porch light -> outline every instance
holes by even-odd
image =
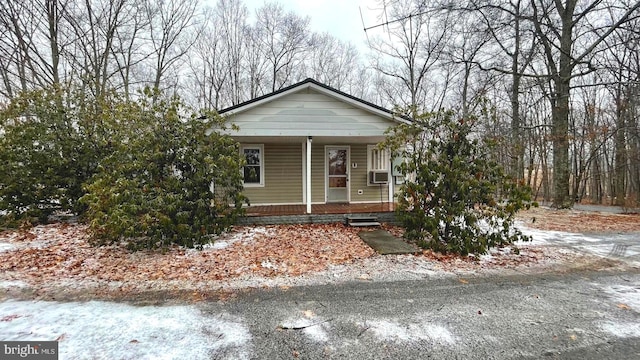
[[[314,141],[313,140],[312,136],[308,136],[308,141],[310,142]]]

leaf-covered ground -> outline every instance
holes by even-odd
[[[26,231],[5,232],[0,235],[0,243],[4,243],[4,251],[0,252],[0,270],[3,280],[18,281],[37,286],[49,283],[65,281],[90,285],[108,284],[122,288],[138,288],[147,284],[150,288],[159,283],[175,283],[188,288],[195,283],[229,279],[249,274],[261,277],[271,277],[280,275],[295,276],[324,269],[328,266],[347,263],[372,256],[374,252],[360,240],[355,229],[336,224],[324,225],[285,225],[265,227],[238,227],[232,232],[221,237],[211,246],[207,246],[201,251],[176,247],[164,251],[141,251],[133,253],[120,246],[93,247],[88,242],[86,225],[60,223],[36,227]]]
[[[126,298],[132,294],[147,291],[178,292],[192,294],[195,299],[202,292],[264,286],[284,286],[306,284],[305,280],[315,279],[319,282],[386,279],[422,278],[430,276],[459,276],[505,270],[525,271],[531,268],[552,266],[556,264],[589,262],[594,259],[586,255],[552,247],[520,245],[520,253],[516,254],[511,248],[495,249],[489,254],[479,257],[461,257],[424,251],[415,255],[393,256],[379,256],[356,236],[361,229],[345,227],[341,224],[287,225],[248,227],[237,227],[200,251],[175,247],[164,251],[142,251],[133,253],[120,246],[93,247],[88,242],[86,225],[57,223],[19,231],[6,231],[0,234],[0,298],[3,291],[30,297],[53,297],[61,295],[77,299],[82,293],[88,298]],[[583,231],[640,231],[640,215],[615,215],[536,209],[521,215],[521,220],[527,227],[574,232]],[[401,235],[402,230],[396,227],[384,226],[395,235]]]
[[[549,230],[579,233],[633,232],[640,232],[640,214],[635,213],[629,214],[616,214],[601,212],[578,211],[569,209],[565,210],[557,210],[539,207],[520,213],[519,217],[527,227],[543,230]]]

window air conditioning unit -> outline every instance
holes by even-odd
[[[370,183],[375,184],[385,184],[389,182],[389,175],[388,171],[370,171],[369,176]]]

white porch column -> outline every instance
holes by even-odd
[[[311,153],[312,137],[308,135],[306,143],[306,167],[305,171],[306,189],[306,213],[310,215],[312,211],[311,206]]]
[[[395,176],[393,176],[394,172],[394,164],[393,160],[390,155],[389,159],[390,169],[388,187],[388,202],[393,204],[394,200],[395,178]]]

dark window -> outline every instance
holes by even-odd
[[[243,149],[243,152],[246,160],[246,164],[243,169],[244,181],[245,184],[262,184],[261,178],[262,166],[262,159],[261,148],[257,147],[247,147]]]

